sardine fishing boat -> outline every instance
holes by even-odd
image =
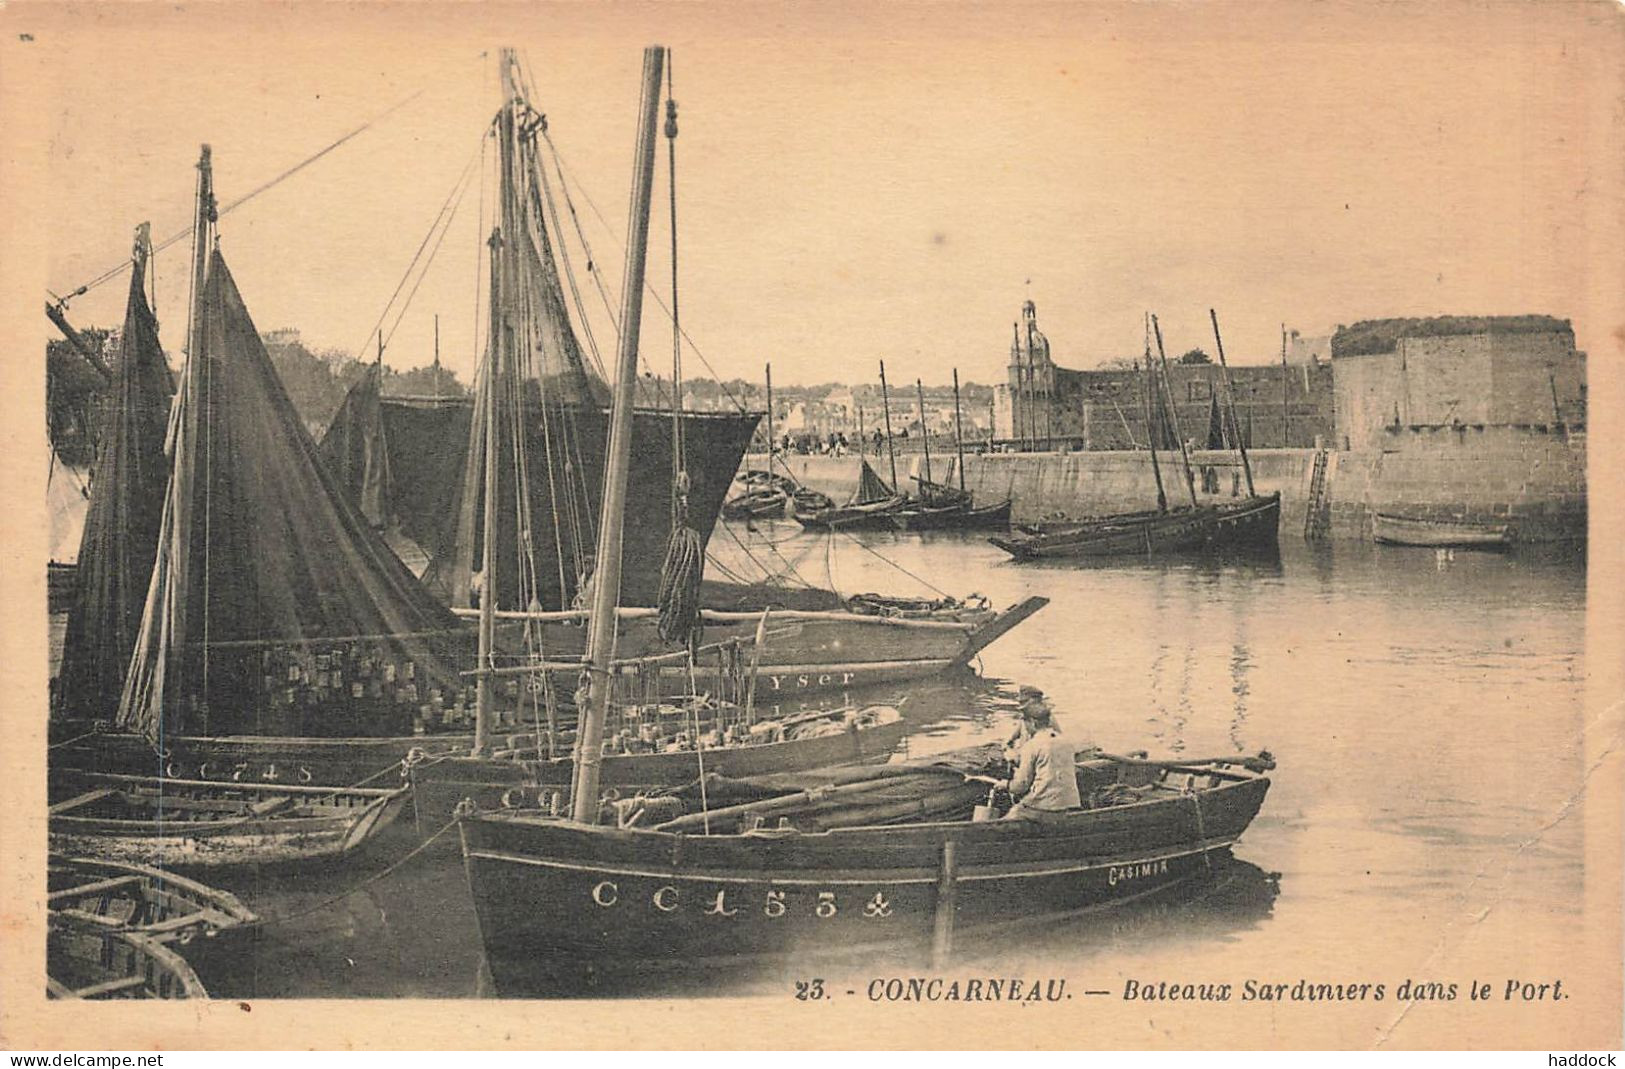
[[[995,796],[987,788],[1009,770],[998,748],[986,747],[915,763],[737,780],[705,775],[691,788],[622,800],[610,808],[618,827],[602,826],[603,732],[609,704],[620,496],[624,492],[628,385],[616,400],[600,548],[607,581],[594,592],[592,658],[572,786],[570,819],[516,808],[489,815],[465,806],[457,825],[489,970],[499,993],[516,996],[549,993],[552,973],[568,960],[606,968],[709,967],[837,948],[843,954],[924,942],[945,958],[957,924],[972,928],[1033,921],[1128,899],[1199,872],[1246,829],[1268,789],[1269,759],[1161,762],[1101,757],[1079,766],[1080,788],[1089,805],[1042,821],[989,821]],[[639,248],[647,227],[648,191],[664,48],[645,51],[629,247]],[[639,299],[642,255],[629,261],[628,301]],[[622,338],[621,368],[635,369],[636,335]],[[630,303],[622,322],[636,324],[635,305]]]
[[[657,735],[650,731],[652,717],[623,718],[607,730],[601,776],[603,792],[615,798],[655,789],[670,789],[692,781],[699,773],[744,776],[883,761],[894,753],[909,727],[896,707],[874,706],[811,712],[747,725],[742,719],[722,727],[716,717],[696,725],[699,730]],[[568,748],[573,739],[562,740],[557,757],[538,753],[536,739],[510,735],[507,742],[521,746],[485,759],[462,756],[407,760],[416,816],[426,831],[442,827],[465,799],[489,810],[504,805],[541,805],[555,812],[569,804],[574,764]]]
[[[1229,502],[1174,508],[1160,512],[1103,518],[1095,521],[1066,524],[1032,533],[1017,533],[988,540],[1019,561],[1096,557],[1151,556],[1212,550],[1268,549],[1277,545],[1280,504],[1279,492]]]
[[[844,504],[808,509],[797,499],[791,513],[792,517],[805,528],[835,531],[892,530],[891,516],[907,506],[908,499],[894,490],[874,469],[865,457],[861,462],[860,480],[853,496]]]
[[[49,835],[52,852],[168,868],[194,868],[277,864],[341,858],[361,848],[398,817],[407,799],[407,788],[334,788],[211,780],[184,780],[65,770],[53,770],[50,786]]]
[[[1195,481],[1178,421],[1159,324],[1155,315],[1149,316],[1144,365],[1148,382],[1144,396],[1149,455],[1156,484],[1157,509],[1089,519],[1027,526],[1007,536],[988,540],[1020,562],[1050,559],[1152,556],[1197,552],[1271,552],[1278,547],[1280,493],[1258,494],[1235,412],[1235,404],[1215,311],[1210,310],[1227,400],[1228,433],[1238,453],[1247,488],[1247,497],[1225,502],[1200,502],[1196,496]],[[1152,407],[1152,393],[1156,393],[1163,427],[1175,439],[1190,500],[1189,506],[1169,507],[1157,458],[1157,423]],[[1150,351],[1150,336],[1154,331],[1161,368],[1160,380],[1154,371]],[[1150,382],[1159,379],[1161,392]]]
[[[1506,548],[1511,543],[1511,527],[1509,523],[1413,516],[1379,512],[1374,515],[1373,538],[1377,543],[1403,546],[1496,549]]]
[[[900,531],[923,531],[1008,529],[1013,501],[1007,497],[997,504],[976,506],[973,494],[965,487],[962,426],[958,375],[955,367],[953,374],[955,413],[955,468],[958,474],[958,488],[932,480],[929,436],[923,441],[924,475],[914,477],[917,488],[916,501],[891,517],[893,525]],[[926,425],[923,387],[917,379],[921,427]]]
[[[1248,827],[1268,791],[1271,757],[1159,762],[1097,755],[1080,761],[1077,772],[1084,807],[1042,821],[993,819],[988,782],[1008,771],[997,748],[984,747],[911,763],[734,781],[709,778],[703,807],[698,784],[643,801],[644,819],[630,806],[620,827],[571,822],[524,809],[467,813],[460,822],[468,878],[493,981],[505,997],[552,993],[559,973],[585,962],[606,973],[731,967],[773,959],[809,959],[900,951],[945,954],[957,936],[1051,923],[1062,917],[1130,901],[1204,875]]]

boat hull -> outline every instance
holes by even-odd
[[[702,761],[705,774],[742,777],[880,761],[892,755],[910,727],[901,719],[852,731],[767,744],[705,750],[701,756],[691,751],[605,756],[600,767],[601,788],[626,796],[641,790],[678,786],[698,780]],[[508,792],[562,791],[567,801],[574,763],[567,757],[536,761],[460,757],[415,764],[408,772],[418,821],[429,832],[451,820],[458,804],[467,798],[486,811],[500,808]]]
[[[1011,501],[1007,500],[999,504],[982,507],[967,507],[960,505],[952,505],[935,508],[929,507],[906,510],[893,517],[893,524],[899,530],[910,531],[1007,529],[1010,525]]]
[[[1126,556],[1153,556],[1195,552],[1265,550],[1278,546],[1280,499],[1278,493],[1233,504],[1204,506],[1161,513],[1139,513],[1116,520],[1109,518],[1047,533],[988,539],[1019,561],[1034,560]]]
[[[87,806],[53,805],[49,823],[49,841],[52,852],[134,864],[188,869],[287,864],[341,858],[361,848],[399,816],[409,796],[404,786],[388,790],[353,790],[173,780],[76,773],[68,778],[71,790],[101,787],[111,794],[139,800],[107,814]],[[261,812],[255,804],[288,798],[294,813]],[[203,801],[207,816],[187,804],[194,800]]]
[[[1377,513],[1374,518],[1373,537],[1377,543],[1421,547],[1498,549],[1507,547],[1511,541],[1511,528],[1509,524],[1455,520],[1441,520]]]
[[[635,972],[670,965],[687,967],[930,947],[937,918],[946,843],[954,843],[953,925],[966,933],[1064,916],[1137,898],[1201,872],[1242,833],[1261,805],[1269,780],[1246,777],[1225,788],[1149,802],[1070,814],[1057,823],[1017,821],[855,828],[828,832],[690,836],[590,827],[510,813],[474,816],[460,822],[466,870],[492,976],[499,993],[508,996],[543,995],[560,961],[591,961]]]
[[[894,531],[893,516],[908,506],[908,499],[900,496],[877,502],[807,511],[798,507],[791,510],[792,517],[805,528],[818,530],[841,531]]]

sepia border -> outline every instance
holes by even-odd
[[[0,8],[0,276],[6,346],[0,361],[0,448],[8,505],[0,524],[5,626],[0,662],[0,1045],[9,1049],[261,1049],[885,1047],[1320,1048],[1603,1048],[1621,1046],[1621,849],[1625,803],[1625,748],[1620,747],[1625,674],[1625,590],[1621,420],[1625,413],[1625,9],[1614,3],[1283,3],[874,4],[846,1],[821,4],[306,4],[171,5],[10,3]],[[39,310],[53,230],[37,208],[47,175],[53,94],[63,80],[89,75],[74,68],[75,46],[95,39],[100,62],[136,54],[147,34],[191,38],[202,52],[217,35],[326,34],[337,48],[438,47],[450,38],[491,43],[510,33],[612,38],[633,46],[720,37],[821,40],[844,35],[879,36],[910,47],[974,53],[979,41],[1018,25],[1032,38],[1073,33],[1161,34],[1176,28],[1221,50],[1228,41],[1342,40],[1370,50],[1374,77],[1380,76],[1383,40],[1396,35],[1458,39],[1481,35],[1555,35],[1586,51],[1591,78],[1558,77],[1534,91],[1572,94],[1598,118],[1589,143],[1567,147],[1592,166],[1587,198],[1589,262],[1565,316],[1610,326],[1611,347],[1589,353],[1590,552],[1586,659],[1585,778],[1573,792],[1585,829],[1585,911],[1581,958],[1539,964],[1572,981],[1567,1002],[1487,1016],[1445,1011],[1401,1015],[1382,1036],[1349,1031],[1337,1006],[1157,1008],[1156,1012],[1114,999],[1054,1008],[998,1005],[805,1004],[784,998],[610,1003],[280,1001],[69,1005],[44,1000],[43,927],[45,673],[44,350],[48,328]]]

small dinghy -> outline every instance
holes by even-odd
[[[211,937],[240,926],[254,923],[258,917],[233,894],[150,866],[52,854],[48,861],[48,906],[56,919],[110,930],[130,931],[166,940],[189,942],[197,936]]]
[[[49,858],[47,899],[52,927],[51,950],[54,962],[61,960],[63,973],[78,981],[84,978],[87,961],[110,974],[90,984],[141,978],[142,983],[107,989],[107,997],[176,997],[165,991],[193,992],[194,980],[212,989],[216,980],[231,973],[243,947],[243,938],[260,919],[233,894],[153,867],[88,858],[53,855]],[[175,953],[189,971],[175,969],[167,955],[150,953],[151,943]],[[142,938],[136,945],[117,938],[123,934]]]
[[[60,999],[159,999],[208,998],[208,992],[194,970],[174,949],[154,937],[123,930],[104,931],[59,921],[53,911],[47,938],[47,996]]]
[[[263,783],[171,779],[61,770],[51,782],[52,803],[48,822],[51,850],[74,856],[86,855],[127,863],[193,867],[286,863],[344,856],[360,848],[398,816],[407,798],[407,788],[329,788]]]

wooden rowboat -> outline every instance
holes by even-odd
[[[213,988],[215,979],[232,973],[242,954],[245,938],[259,918],[232,894],[173,873],[143,865],[52,854],[49,859],[47,900],[53,925],[64,929],[75,927],[102,934],[126,933],[147,938],[179,954],[207,988]],[[106,958],[120,945],[104,942],[97,958]],[[65,949],[72,940],[67,934],[58,937]]]
[[[492,978],[503,996],[547,995],[570,962],[635,975],[675,964],[689,969],[880,952],[942,950],[955,933],[1035,924],[1132,900],[1203,874],[1244,833],[1269,788],[1270,757],[1163,763],[1101,756],[1078,764],[1084,807],[1042,821],[977,819],[997,750],[984,748],[924,762],[711,785],[709,814],[690,812],[651,827],[584,825],[521,810],[466,815],[460,823],[467,875]]]
[[[1375,513],[1373,535],[1375,542],[1385,544],[1430,547],[1471,547],[1491,549],[1505,548],[1511,542],[1510,524],[1459,519],[1438,519],[1379,513]]]
[[[50,815],[49,834],[52,851],[129,863],[197,867],[284,863],[345,856],[361,847],[397,817],[407,798],[406,788],[321,788],[269,783],[185,780],[61,770],[52,774]]]
[[[47,932],[47,995],[55,999],[208,998],[208,992],[196,973],[174,949],[151,936],[125,931],[107,931],[58,922],[53,916]]]
[[[254,923],[258,917],[234,895],[184,877],[148,866],[100,859],[51,854],[47,869],[47,902],[53,914],[62,921],[153,936],[162,940],[189,941],[198,936],[210,937],[239,926]]]

